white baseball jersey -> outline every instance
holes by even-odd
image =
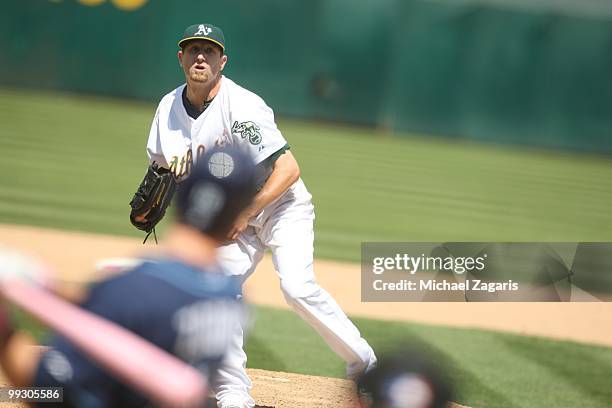
[[[148,160],[170,169],[178,180],[185,178],[198,158],[211,148],[225,144],[235,144],[245,148],[256,164],[261,162],[286,145],[286,141],[275,124],[273,112],[260,97],[238,85],[223,75],[219,91],[205,111],[196,120],[188,115],[183,103],[182,94],[186,85],[182,85],[163,97],[157,109],[151,128],[147,145]]]

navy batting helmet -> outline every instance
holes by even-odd
[[[205,234],[221,240],[226,237],[238,215],[251,203],[256,191],[256,177],[255,166],[251,158],[244,152],[235,147],[214,148],[200,158],[185,181],[180,184],[176,199],[177,217],[179,222],[192,226]]]

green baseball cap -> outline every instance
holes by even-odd
[[[219,28],[210,24],[195,24],[186,28],[182,37],[180,41],[178,42],[178,46],[182,48],[185,43],[191,40],[195,40],[202,39],[210,41],[220,46],[225,51],[225,40],[224,36],[223,31]]]

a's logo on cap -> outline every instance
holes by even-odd
[[[211,28],[201,24],[201,25],[198,26],[198,31],[194,33],[195,36],[200,35],[207,35],[212,32],[212,30]]]

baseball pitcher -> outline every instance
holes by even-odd
[[[322,336],[327,343],[347,364],[347,376],[353,379],[376,364],[376,358],[372,349],[331,296],[316,283],[313,268],[313,223],[315,216],[310,194],[300,178],[300,170],[287,142],[276,125],[273,112],[260,97],[237,84],[221,73],[228,62],[224,35],[221,29],[210,24],[196,24],[186,28],[179,42],[178,61],[185,75],[185,83],[163,97],[154,116],[146,148],[150,163],[168,170],[178,182],[190,173],[192,166],[208,151],[216,146],[233,145],[247,152],[257,166],[258,191],[252,204],[240,214],[226,237],[227,241],[220,249],[219,260],[226,270],[245,279],[254,271],[267,248],[271,250],[281,289],[289,305]],[[243,344],[242,333],[237,333],[222,368],[217,395],[219,407],[252,408],[255,402],[249,395],[251,384],[245,370],[246,356],[242,348]],[[138,220],[146,224],[147,218],[141,214]]]

